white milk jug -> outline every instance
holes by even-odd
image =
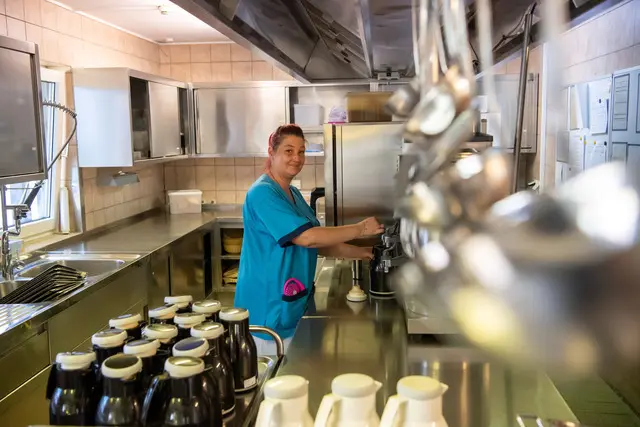
[[[385,407],[379,427],[448,427],[442,413],[442,396],[449,387],[430,377],[422,376],[409,376],[401,379],[396,386],[398,394],[389,398]]]
[[[382,384],[363,374],[344,374],[334,378],[331,385],[332,393],[324,396],[315,419],[314,427],[378,427],[380,422],[379,416],[376,412],[376,394]]]
[[[261,403],[257,417],[255,427],[313,427],[313,420],[308,410],[308,382],[304,377],[293,375],[288,375],[271,379],[265,384],[264,393],[265,399]]]

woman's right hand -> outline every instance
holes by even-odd
[[[361,233],[360,237],[365,237],[378,235],[384,233],[384,225],[380,224],[375,217],[369,217],[359,223],[361,229]]]

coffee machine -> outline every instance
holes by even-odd
[[[395,293],[391,281],[394,271],[408,260],[402,248],[399,235],[400,225],[397,220],[392,226],[386,228],[380,239],[380,243],[373,247],[373,258],[370,263],[369,267],[370,285],[370,295],[377,297],[393,297]]]

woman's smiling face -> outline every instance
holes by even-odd
[[[305,163],[305,143],[304,139],[293,135],[283,137],[282,141],[275,150],[269,149],[269,154],[271,158],[271,172],[288,178],[292,178],[299,174]]]

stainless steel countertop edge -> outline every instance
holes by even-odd
[[[51,245],[29,255],[34,256],[45,253],[106,253],[114,251],[106,249],[102,251],[94,248],[83,248],[87,242],[96,241],[124,231],[132,241],[136,239],[132,229],[137,225],[152,220],[154,228],[159,226],[158,220],[164,220],[167,228],[171,228],[173,223],[182,222],[178,233],[168,234],[166,238],[147,250],[117,250],[121,253],[134,253],[141,256],[137,259],[126,263],[116,270],[96,279],[70,295],[58,301],[48,304],[21,304],[11,305],[23,310],[27,307],[33,309],[32,313],[23,314],[21,319],[14,324],[10,324],[4,330],[0,330],[0,347],[3,354],[26,339],[41,332],[44,324],[50,319],[79,301],[106,286],[135,266],[141,266],[148,262],[151,255],[173,244],[182,238],[194,232],[211,227],[217,222],[233,222],[242,221],[241,206],[225,206],[219,214],[215,208],[206,209],[200,214],[171,215],[163,210],[153,210],[68,239]],[[189,224],[184,224],[187,218]],[[0,316],[4,311],[0,310]]]

